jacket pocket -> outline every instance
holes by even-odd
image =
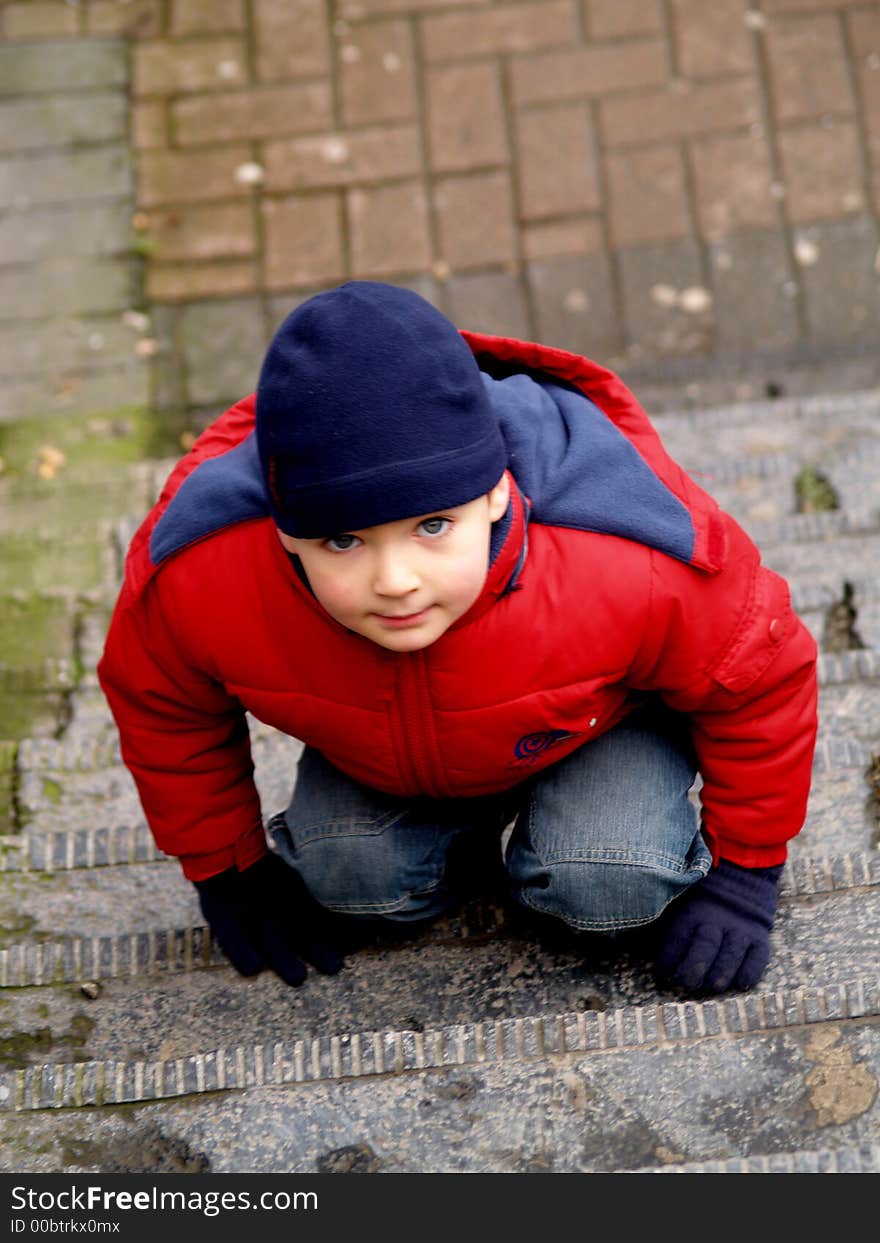
[[[709,676],[730,691],[740,693],[749,688],[766,670],[780,651],[796,623],[787,582],[779,575],[759,563],[753,575],[749,604],[729,643],[714,666],[708,670]]]

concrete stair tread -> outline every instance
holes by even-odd
[[[616,940],[536,929],[517,912],[479,902],[403,942],[388,937],[353,953],[340,976],[329,978],[311,973],[305,988],[293,992],[269,972],[244,982],[224,961],[202,927],[23,943],[0,953],[0,977],[7,1030],[55,1032],[63,1054],[51,1060],[67,1062],[65,1031],[81,1035],[76,1060],[148,1060],[178,1058],[224,1046],[299,1039],[368,1030],[417,1031],[460,1023],[494,1023],[497,1019],[649,1007],[678,999],[657,989],[648,970],[654,933],[637,929]],[[798,993],[820,983],[851,979],[856,960],[864,980],[880,982],[880,942],[869,936],[880,915],[880,860],[866,855],[795,865],[786,884],[773,937],[774,955],[760,992]],[[88,1001],[78,989],[85,980],[99,982],[99,998]],[[27,1061],[46,1059],[39,1042],[28,1051]],[[188,1015],[185,1025],[172,1021],[178,1011]]]
[[[750,529],[769,564],[790,578],[795,606],[818,638],[850,582],[854,632],[867,647],[825,652],[820,661],[820,733],[807,823],[791,844],[768,972],[755,992],[692,1001],[658,990],[650,975],[649,929],[625,935],[613,949],[595,939],[537,932],[497,903],[476,902],[409,941],[389,937],[350,956],[339,977],[310,976],[302,990],[291,990],[269,972],[245,981],[230,968],[203,925],[194,890],[151,840],[94,674],[123,551],[142,514],[114,517],[102,594],[77,621],[77,654],[82,671],[60,736],[26,739],[18,746],[16,795],[23,831],[0,842],[6,948],[0,951],[0,989],[8,1038],[0,1043],[0,1160],[25,1144],[34,1170],[294,1171],[335,1170],[858,1172],[877,1170],[880,1062],[880,872],[878,795],[868,771],[880,746],[880,466],[880,396],[868,393],[662,416],[656,422],[670,451]],[[250,719],[258,785],[266,814],[286,805],[300,744]],[[795,514],[794,478],[803,465],[815,465],[836,487],[841,509]],[[174,462],[150,462],[137,478],[146,495],[156,495]],[[84,981],[97,983],[94,999],[79,991]]]

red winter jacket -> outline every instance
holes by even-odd
[[[669,706],[689,714],[702,778],[703,830],[715,855],[749,867],[779,864],[805,816],[816,730],[816,643],[793,612],[786,582],[764,566],[750,537],[669,457],[638,402],[615,375],[584,358],[534,344],[464,333],[479,362],[505,437],[513,481],[511,508],[494,530],[491,565],[483,592],[472,608],[428,649],[393,653],[344,628],[324,612],[278,538],[267,508],[255,447],[253,395],[211,425],[172,473],[158,502],[133,539],[98,675],[119,727],[122,750],[159,848],[180,857],[186,876],[196,880],[255,861],[266,849],[244,712],[321,750],[332,763],[360,782],[395,794],[466,798],[508,789],[613,727],[631,710],[640,692],[657,692]]]

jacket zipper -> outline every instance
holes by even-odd
[[[398,722],[399,749],[402,768],[415,790],[433,797],[442,797],[451,795],[437,750],[433,727],[433,710],[428,683],[426,658],[423,652],[400,654],[399,660],[396,701],[395,705]]]

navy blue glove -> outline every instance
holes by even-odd
[[[251,977],[268,965],[289,985],[299,986],[308,973],[303,959],[323,974],[336,974],[344,964],[341,954],[328,943],[333,918],[311,898],[299,876],[276,855],[270,853],[243,871],[232,868],[195,884],[203,916],[223,951],[240,974]]]
[[[661,948],[653,965],[657,983],[679,986],[691,992],[720,993],[729,988],[748,989],[758,983],[770,958],[769,934],[773,925],[778,899],[778,884],[784,865],[760,869],[749,869],[723,859],[702,880],[696,883],[669,907],[663,921]]]

